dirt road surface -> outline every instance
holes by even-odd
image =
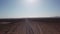
[[[54,22],[50,21],[52,22],[42,21],[35,20],[23,19],[25,20],[14,22],[15,23],[4,24],[0,24],[0,34],[60,34],[60,22],[55,21],[57,22]]]

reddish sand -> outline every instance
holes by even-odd
[[[2,33],[7,34],[60,34],[60,20],[59,22],[54,19],[53,21],[49,21],[48,19],[48,21],[44,20],[40,21],[42,20],[37,20],[35,19],[33,20],[34,19],[30,20],[26,19],[28,20],[23,19],[22,21],[16,20],[18,21],[10,21],[13,23],[7,24],[1,24],[0,27],[0,34],[4,34]]]

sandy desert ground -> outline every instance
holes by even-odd
[[[60,18],[36,18],[32,19],[34,18],[31,18],[27,19],[0,19],[0,34],[60,34]],[[1,23],[3,22],[7,23],[5,22],[10,22],[12,23],[5,24]]]

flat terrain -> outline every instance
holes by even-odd
[[[0,19],[0,34],[60,34],[60,18],[33,18],[35,19],[31,18],[28,18],[24,19]],[[8,23],[5,22],[12,22],[7,24]],[[3,24],[4,21],[6,24]]]

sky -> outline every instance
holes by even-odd
[[[60,0],[0,0],[0,18],[19,18],[32,17],[49,17],[60,16]]]

